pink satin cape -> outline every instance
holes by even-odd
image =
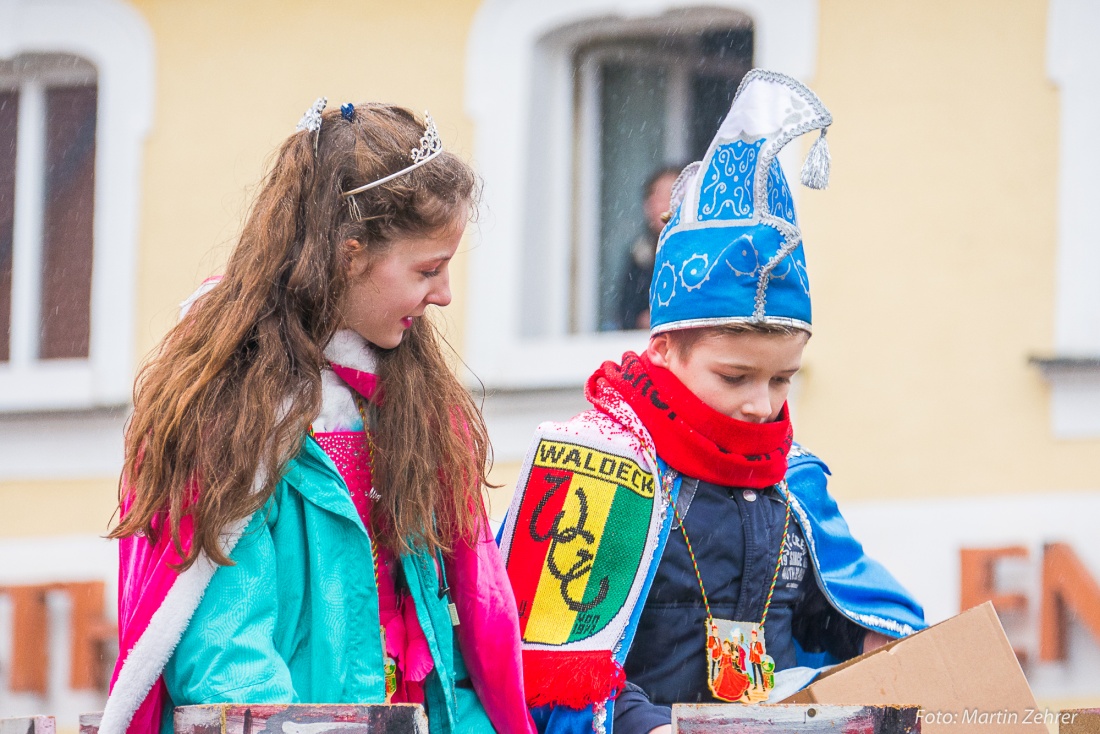
[[[474,687],[494,727],[501,732],[536,732],[524,698],[518,619],[514,597],[501,556],[485,524],[475,545],[457,542],[454,557],[449,561],[452,593],[462,623],[456,628],[458,640]],[[155,546],[144,536],[127,537],[119,541],[120,560],[118,608],[120,653],[111,681],[112,688],[133,647],[146,630],[153,615],[161,606],[179,574],[170,567],[182,560],[165,532]],[[135,713],[127,734],[146,734],[159,731],[163,706],[172,704],[161,676]],[[181,543],[185,549],[190,547],[193,535],[190,517],[181,522]],[[124,501],[123,514],[129,509],[129,501]]]

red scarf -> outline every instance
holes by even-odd
[[[787,469],[787,454],[792,444],[793,436],[786,404],[775,422],[759,424],[736,420],[714,410],[697,397],[669,370],[654,366],[644,354],[640,357],[632,352],[626,352],[620,365],[608,360],[590,377],[586,386],[586,396],[601,411],[614,415],[599,399],[602,385],[608,386],[630,406],[652,436],[658,455],[674,469],[686,475],[719,485],[762,489],[782,481]]]

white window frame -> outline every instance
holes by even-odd
[[[1095,133],[1095,122],[1100,114],[1100,44],[1096,44],[1095,31],[1100,25],[1100,5],[1093,0],[1052,0],[1049,7],[1047,47],[1047,73],[1060,90],[1060,103],[1057,216],[1058,217],[1054,357],[1036,360],[1051,385],[1051,420],[1054,436],[1065,439],[1100,437],[1100,239],[1100,222],[1095,215],[1096,202],[1100,200],[1100,181],[1095,174],[1100,165],[1100,142]]]
[[[620,34],[625,27],[661,29],[680,12],[695,23],[702,19],[697,1],[677,0],[486,0],[476,13],[467,54],[466,109],[475,125],[475,160],[486,182],[477,246],[472,249],[467,301],[466,360],[475,373],[492,389],[525,390],[579,385],[602,360],[645,347],[645,332],[569,333],[570,265],[575,222],[573,215],[574,51],[584,40]],[[707,4],[721,18],[733,11],[748,16],[754,24],[754,63],[807,81],[814,73],[818,38],[818,0],[720,0]],[[545,336],[524,336],[523,310],[538,309],[550,316]],[[525,271],[541,274],[534,280],[522,277]]]
[[[25,193],[43,179],[41,160],[26,157],[40,146],[33,138],[43,132],[22,123],[40,113],[32,87],[26,111],[21,98],[19,136],[33,139],[19,144],[17,154],[15,248],[13,255],[11,360],[0,365],[0,413],[52,410],[76,410],[128,404],[130,398],[133,360],[134,304],[142,151],[152,120],[154,84],[153,38],[141,14],[121,0],[0,0],[0,58],[9,59],[29,53],[74,55],[91,62],[97,73],[97,106],[93,248],[89,355],[87,359],[38,360],[36,338],[39,258],[41,244],[42,201]]]

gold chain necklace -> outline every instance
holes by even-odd
[[[675,519],[681,530],[702,596],[706,612],[705,625],[708,687],[717,699],[731,702],[754,703],[765,701],[774,685],[774,660],[766,654],[764,627],[773,596],[786,547],[791,513],[790,495],[786,480],[781,481],[778,486],[785,498],[785,519],[779,554],[767,596],[761,620],[758,624],[720,619],[713,617],[697,561],[682,518],[671,494],[671,486],[675,478],[671,471],[663,474],[661,484],[667,500],[672,507]]]
[[[397,687],[396,675],[397,671],[396,661],[389,654],[387,648],[386,631],[384,625],[380,624],[380,634],[382,650],[385,687],[385,699],[387,704],[391,703]],[[364,400],[358,393],[351,391],[363,424],[363,431],[368,452],[368,462],[371,472],[371,484],[374,484],[375,455],[374,444],[369,428],[369,423]],[[374,539],[370,537],[370,548],[372,560],[372,566],[376,588],[380,590],[379,579],[379,560]]]

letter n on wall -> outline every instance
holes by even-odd
[[[1040,660],[1047,662],[1066,659],[1066,641],[1069,615],[1073,614],[1076,619],[1085,625],[1096,639],[1100,641],[1100,587],[1070,546],[1064,543],[1051,543],[1044,546],[1042,581],[1042,594],[1040,614]]]

